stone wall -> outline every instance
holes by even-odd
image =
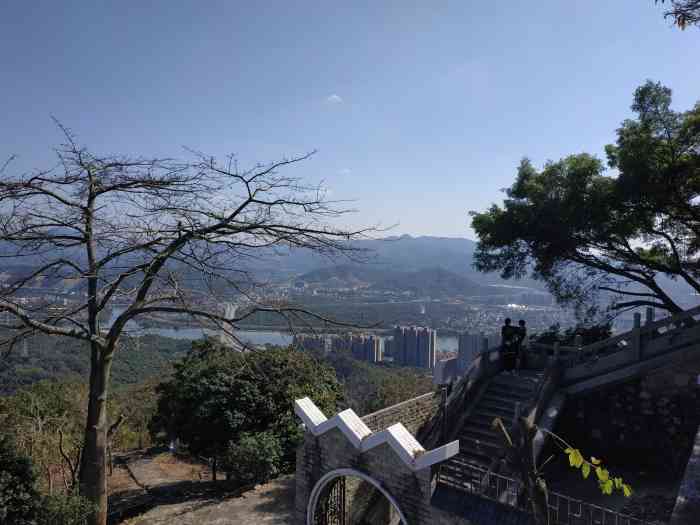
[[[441,403],[441,393],[438,391],[428,393],[367,415],[361,418],[373,432],[379,431],[399,422],[403,424],[414,436],[418,434],[419,430],[429,421],[431,417],[437,413]]]
[[[675,507],[671,518],[670,525],[697,525],[700,512],[700,429],[696,436],[693,450],[685,470],[684,476],[680,485]]]
[[[651,374],[643,378],[611,387],[582,396],[569,399],[557,429],[564,435],[575,435],[578,446],[598,451],[600,455],[617,458],[635,463],[648,459],[647,467],[679,475],[683,472],[700,420],[700,389],[697,384],[697,378],[700,373],[700,361],[670,367]]]
[[[338,429],[333,429],[316,438],[307,431],[297,454],[295,509],[295,523],[301,525],[306,523],[306,511],[309,497],[314,486],[321,477],[331,471],[343,468],[351,468],[368,474],[393,496],[404,513],[410,525],[427,525],[432,523],[430,507],[431,486],[430,467],[417,472],[411,471],[388,444],[384,444],[363,453],[359,452]]]

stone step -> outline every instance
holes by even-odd
[[[494,418],[501,418],[502,420],[508,416],[500,411],[496,411],[480,407],[482,406],[477,406],[473,414],[469,419],[472,420],[472,419],[483,422],[484,420],[490,426]]]
[[[535,392],[537,385],[536,383],[520,382],[511,377],[501,378],[497,376],[489,385],[489,390],[493,387],[499,387],[518,394],[525,395],[529,395]]]
[[[493,442],[494,443],[499,443],[499,434],[496,430],[492,430],[490,427],[485,427],[481,425],[473,424],[465,424],[459,434],[461,440],[462,436],[467,439],[476,439]]]
[[[485,392],[483,396],[479,401],[482,403],[488,402],[490,404],[497,403],[503,406],[507,406],[515,410],[515,404],[519,402],[521,408],[525,405],[527,400],[516,397],[498,395],[497,393],[489,392]]]
[[[515,404],[510,405],[493,401],[487,400],[482,399],[477,406],[477,410],[482,409],[492,412],[502,414],[505,416],[508,416],[512,418],[515,412]]]
[[[485,393],[486,394],[502,397],[508,399],[521,401],[529,399],[533,397],[535,391],[526,390],[515,388],[511,385],[491,383]]]
[[[498,414],[472,413],[467,422],[474,426],[480,427],[484,429],[490,429],[493,421],[495,417],[498,417],[505,422],[506,421],[505,416]]]
[[[500,457],[501,449],[500,445],[489,440],[484,440],[460,436],[460,451],[468,452],[472,452],[485,455],[491,458]]]

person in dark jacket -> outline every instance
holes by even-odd
[[[527,341],[527,335],[526,322],[522,319],[518,321],[518,326],[519,327],[515,328],[516,332],[516,370],[520,370],[523,365],[525,357],[525,352]]]
[[[517,340],[518,332],[516,327],[512,326],[510,318],[506,318],[503,326],[501,330],[501,349],[503,353],[504,365],[505,370],[509,371],[513,371],[515,367],[517,354],[516,353]]]

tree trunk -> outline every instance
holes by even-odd
[[[83,453],[81,458],[80,475],[80,491],[95,507],[95,511],[89,518],[88,525],[106,525],[108,508],[107,487],[107,468],[106,461],[108,424],[107,419],[107,407],[108,385],[111,366],[111,355],[105,355],[103,350],[93,343],[91,355],[90,388]]]

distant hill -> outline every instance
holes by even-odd
[[[252,272],[265,279],[284,280],[307,273],[320,268],[329,268],[356,264],[360,258],[368,266],[393,272],[417,272],[424,269],[438,267],[468,279],[479,285],[496,284],[515,284],[542,289],[542,285],[527,279],[517,282],[501,280],[497,274],[482,274],[473,269],[472,264],[476,243],[470,239],[403,235],[378,239],[373,239],[354,241],[350,244],[359,250],[354,260],[343,256],[332,258],[315,253],[307,249],[295,248],[288,249],[270,248],[256,250],[256,259],[241,260],[240,268]],[[28,270],[27,261],[16,258],[4,258],[5,267],[12,265]],[[9,253],[10,247],[0,245],[0,255]],[[61,287],[74,291],[70,282]],[[45,262],[50,255],[48,253],[41,262]],[[80,254],[75,255],[80,261]]]
[[[464,296],[477,295],[489,293],[488,288],[476,284],[467,278],[440,267],[423,268],[415,271],[407,271],[393,270],[384,266],[370,265],[339,265],[334,267],[321,268],[300,276],[294,281],[325,288],[365,288],[378,291],[411,292],[418,296],[429,296],[436,297],[460,295]]]

